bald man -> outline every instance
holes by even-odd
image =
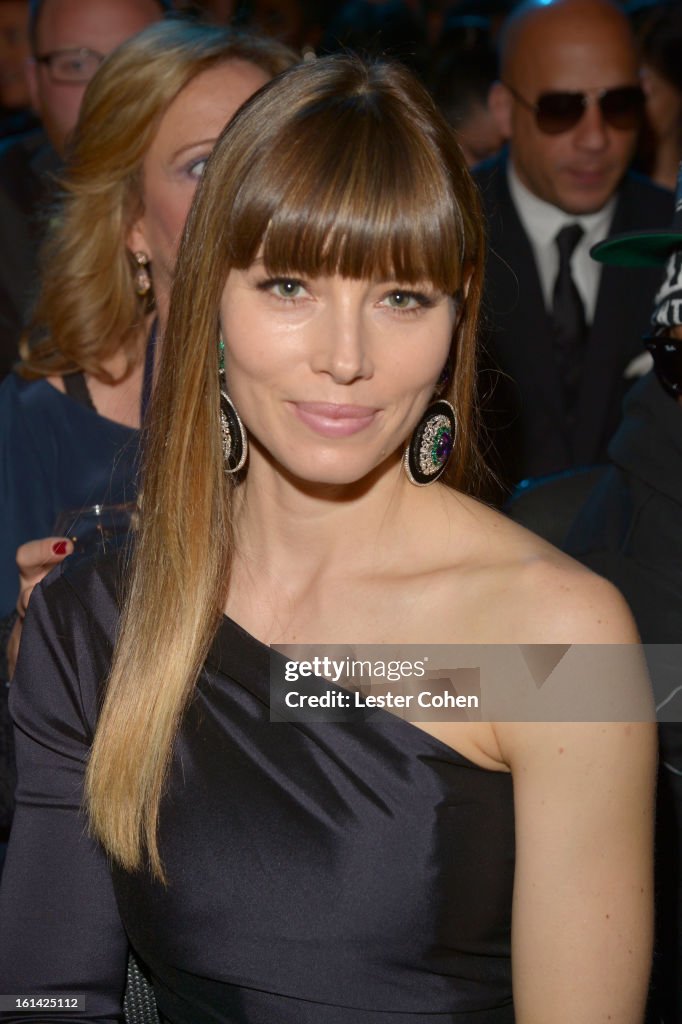
[[[623,9],[609,0],[533,0],[517,9],[502,29],[501,80],[490,90],[490,108],[508,145],[505,154],[476,168],[488,219],[490,248],[486,284],[489,330],[485,343],[487,367],[482,376],[484,418],[490,431],[496,471],[507,488],[524,479],[606,460],[606,445],[618,425],[623,393],[646,364],[640,339],[657,284],[655,270],[636,268],[623,275],[590,261],[589,248],[612,233],[664,226],[672,217],[673,195],[627,172],[639,131],[643,103],[635,45]]]

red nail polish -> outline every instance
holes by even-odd
[[[52,545],[52,550],[55,555],[62,555],[66,554],[67,550],[67,542],[63,540],[57,542]]]

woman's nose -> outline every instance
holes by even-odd
[[[330,309],[322,322],[315,324],[319,332],[313,359],[313,369],[317,372],[328,373],[337,384],[350,384],[355,380],[369,377],[372,373],[371,342],[371,330],[361,309],[347,308],[342,311]]]

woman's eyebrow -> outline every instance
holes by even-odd
[[[173,160],[190,150],[207,145],[213,146],[217,140],[217,137],[211,137],[211,138],[196,140],[182,146],[173,152]]]

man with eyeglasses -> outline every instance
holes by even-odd
[[[54,175],[59,172],[87,85],[106,55],[127,39],[161,18],[171,7],[170,0],[31,0],[29,31],[32,56],[27,69],[32,103],[42,122],[42,130],[9,140],[0,147],[0,378],[9,371],[17,355],[18,340],[27,319],[32,299],[37,289],[37,252],[44,225],[45,211],[53,189]]]
[[[643,350],[639,340],[657,282],[655,271],[633,268],[624,279],[590,261],[589,248],[612,232],[665,225],[672,214],[672,195],[628,171],[640,125],[644,99],[639,83],[637,55],[631,29],[621,7],[611,0],[529,0],[514,12],[502,30],[500,80],[491,90],[490,105],[509,150],[476,170],[488,218],[489,248],[486,287],[489,327],[485,342],[489,364],[482,376],[482,402],[499,476],[507,487],[523,480],[605,460],[607,444],[619,422],[622,397],[640,367]]]

